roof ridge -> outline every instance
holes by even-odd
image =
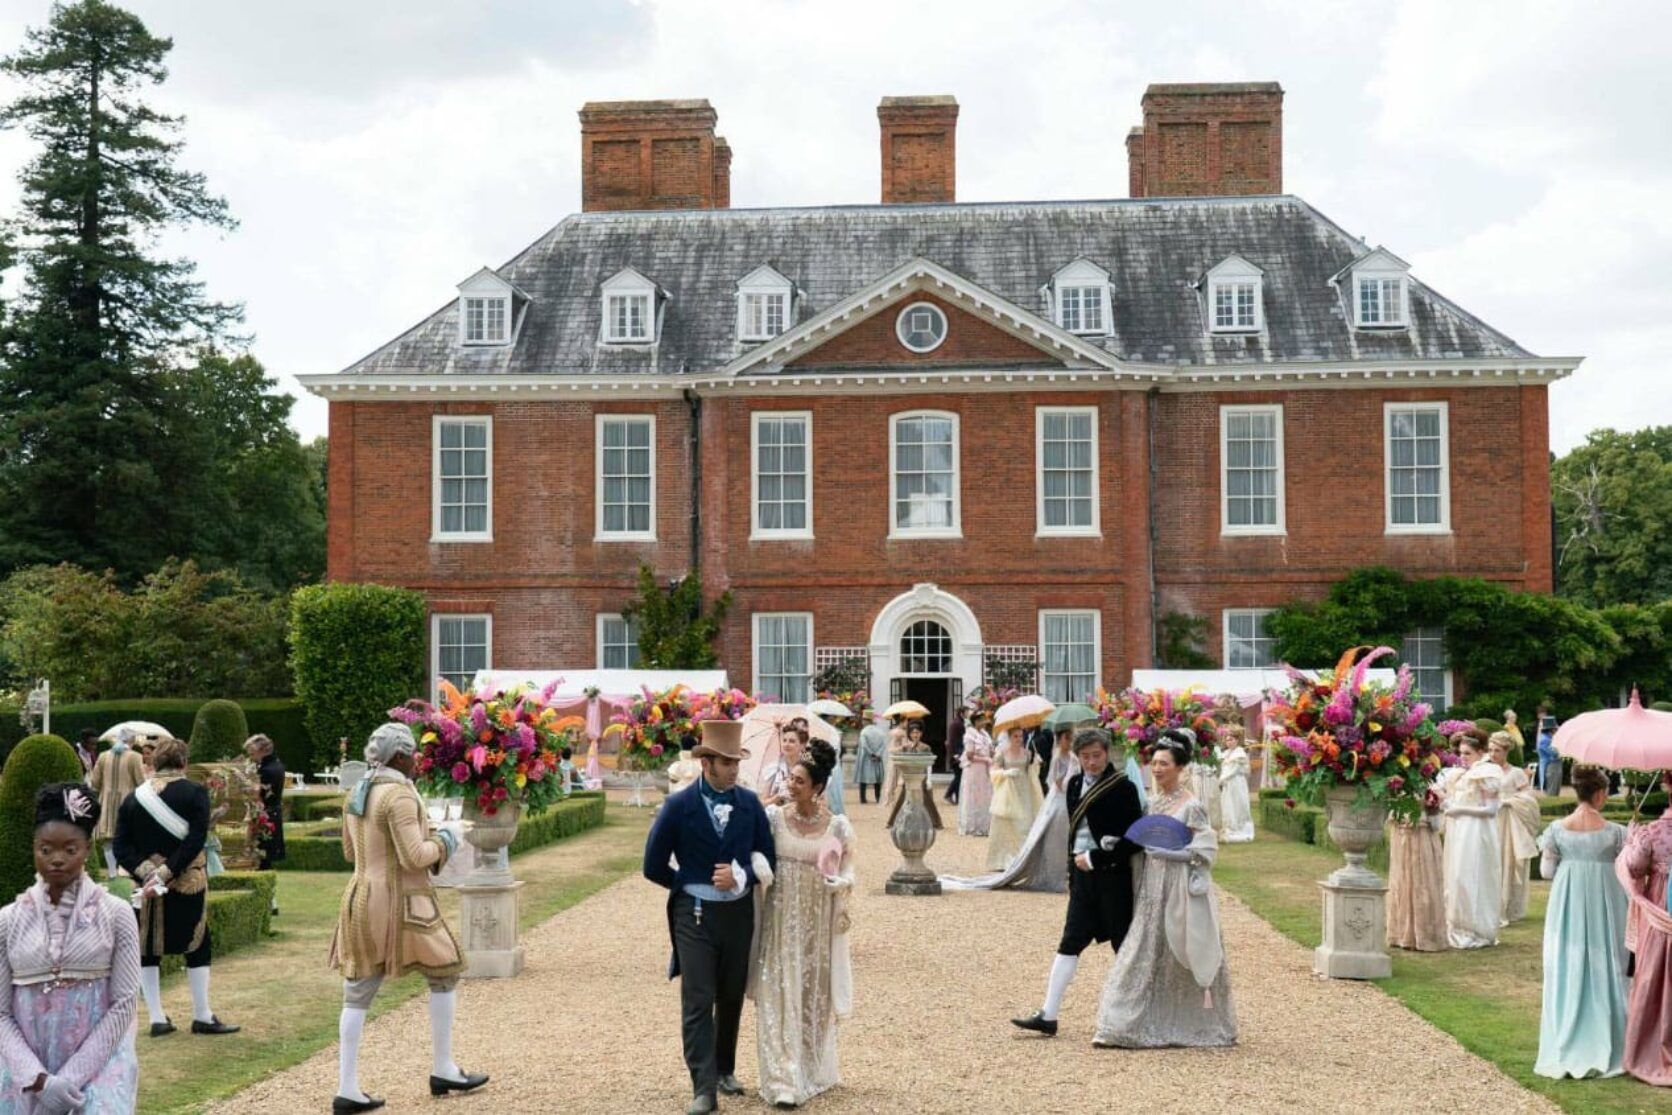
[[[763,214],[810,215],[864,211],[922,214],[936,212],[957,213],[983,209],[1061,209],[1139,206],[1210,206],[1273,202],[1307,204],[1292,193],[1200,197],[1049,199],[940,203],[826,203],[817,205],[734,207],[719,209],[637,210],[602,210],[574,213],[564,219],[596,223],[633,218],[678,219],[682,218],[723,219],[739,216],[757,216]]]

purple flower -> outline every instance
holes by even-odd
[[[471,705],[470,716],[472,727],[478,733],[487,729],[488,725],[488,719],[485,707],[480,701]]]

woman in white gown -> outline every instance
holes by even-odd
[[[853,885],[854,832],[847,817],[830,813],[822,797],[836,761],[834,750],[821,740],[812,742],[808,757],[793,766],[787,786],[789,804],[767,808],[777,855],[776,871],[758,899],[757,960],[751,965],[751,994],[755,1001],[760,1090],[763,1100],[781,1108],[794,1107],[839,1084],[836,1029],[851,1010],[851,969],[848,944],[848,901]]]
[[[1450,738],[1463,763],[1447,770],[1436,788],[1442,800],[1444,851],[1444,894],[1448,939],[1452,948],[1467,949],[1497,945],[1501,918],[1501,851],[1496,817],[1499,811],[1499,768],[1488,760],[1482,741],[1461,731]]]
[[[1491,762],[1500,772],[1500,809],[1497,818],[1500,847],[1501,925],[1506,926],[1526,917],[1532,861],[1539,853],[1537,840],[1541,823],[1539,804],[1526,771],[1510,765],[1508,754],[1515,741],[1507,731],[1492,733],[1488,741],[1488,754]]]
[[[959,833],[968,836],[987,836],[989,832],[992,789],[990,767],[993,755],[993,740],[984,728],[989,716],[983,709],[971,714],[964,738],[963,752],[959,759],[963,772],[962,784],[958,802],[957,819]]]
[[[1255,837],[1255,828],[1251,808],[1249,785],[1251,762],[1243,743],[1241,726],[1232,725],[1223,729],[1226,745],[1221,754],[1218,774],[1222,832],[1225,843],[1250,843]]]
[[[1234,1046],[1237,1027],[1219,923],[1217,895],[1210,873],[1217,854],[1217,838],[1202,804],[1182,784],[1182,775],[1196,744],[1190,729],[1168,729],[1155,749],[1150,768],[1155,783],[1147,813],[1170,815],[1190,827],[1191,842],[1180,850],[1146,849],[1141,869],[1131,926],[1107,978],[1100,1005],[1093,1044],[1103,1047],[1137,1048]]]
[[[1021,849],[1042,806],[1042,795],[1032,767],[1034,754],[1024,741],[1022,729],[1013,728],[1004,733],[1004,740],[993,758],[991,776],[993,787],[987,867],[994,871],[1006,869]]]

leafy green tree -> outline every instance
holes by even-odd
[[[337,757],[339,737],[349,739],[349,755],[357,757],[370,732],[387,720],[388,711],[427,691],[423,676],[428,607],[421,592],[374,584],[333,583],[300,587],[293,595],[291,614],[291,659],[296,693],[303,705],[316,760],[329,763]]]
[[[688,576],[674,580],[664,590],[650,566],[642,563],[638,571],[637,595],[622,611],[625,617],[636,620],[639,627],[640,662],[643,667],[657,669],[708,669],[717,665],[717,657],[714,644],[732,600],[729,591],[723,593],[705,609],[700,578]]]
[[[1594,607],[1622,604],[1651,604],[1672,598],[1672,425],[1625,433],[1607,429],[1590,433],[1586,442],[1552,465],[1552,498],[1555,512],[1558,555],[1557,583],[1560,593]]]
[[[166,258],[155,247],[161,233],[189,225],[232,228],[225,202],[209,193],[202,176],[177,167],[179,119],[155,111],[140,95],[165,79],[170,40],[153,36],[135,16],[100,0],[54,5],[47,26],[29,31],[23,47],[0,64],[22,91],[0,111],[0,125],[22,129],[40,149],[21,174],[21,215],[10,225],[9,243],[24,263],[22,290],[4,330],[0,383],[0,567],[66,559],[135,576],[156,567],[190,537],[191,509],[180,500],[158,443],[168,434],[169,393],[159,377],[186,351],[227,336],[241,310],[208,298],[189,261]]]

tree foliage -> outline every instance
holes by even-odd
[[[1672,425],[1625,433],[1607,429],[1590,433],[1586,442],[1552,465],[1552,491],[1558,551],[1557,582],[1561,593],[1595,608],[1619,604],[1650,604],[1672,598]]]
[[[293,594],[290,625],[291,659],[296,695],[302,701],[316,759],[328,763],[338,755],[337,739],[347,737],[354,755],[373,729],[387,720],[387,711],[426,691],[423,678],[427,607],[423,595],[410,590],[372,584],[332,583],[302,587]]]
[[[624,617],[637,621],[641,666],[652,669],[708,669],[716,666],[718,660],[714,644],[732,599],[728,590],[705,608],[700,577],[688,576],[674,580],[664,589],[648,564],[639,566],[636,596],[622,610]]]
[[[1194,614],[1174,611],[1162,614],[1156,628],[1158,666],[1167,669],[1202,669],[1214,667],[1217,663],[1205,650],[1209,622],[1205,618]]]

